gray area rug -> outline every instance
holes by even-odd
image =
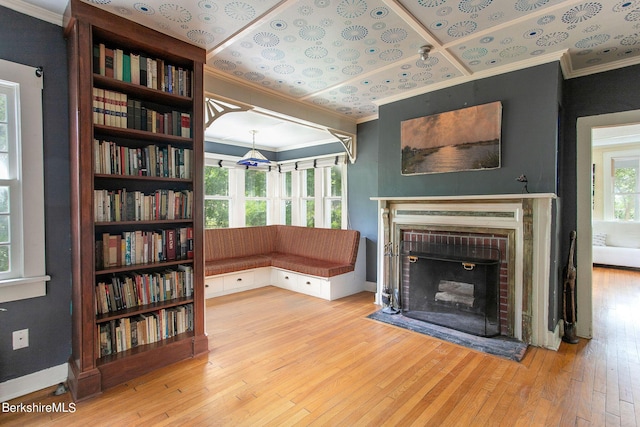
[[[402,314],[387,314],[379,310],[367,316],[368,318],[416,332],[489,354],[520,362],[526,353],[527,348],[527,344],[517,340],[507,337],[501,336],[490,338],[480,337],[403,316]]]

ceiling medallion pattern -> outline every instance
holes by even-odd
[[[424,92],[434,85],[442,86],[479,72],[486,73],[514,67],[518,62],[567,50],[571,69],[578,72],[593,66],[611,65],[618,61],[640,60],[640,0],[516,0],[512,2],[492,0],[396,0],[398,4],[381,0],[191,0],[177,1],[149,0],[130,2],[126,0],[83,0],[89,3],[211,51],[208,65],[219,72],[251,85],[255,85],[358,119],[365,119],[375,114],[378,104]],[[418,48],[426,44],[434,46],[426,62],[418,60]]]

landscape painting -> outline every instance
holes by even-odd
[[[472,170],[498,169],[501,165],[501,124],[502,106],[500,100],[491,103],[404,121],[401,123],[402,175],[409,175],[439,173]]]

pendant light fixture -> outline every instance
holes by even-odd
[[[256,167],[260,165],[268,165],[270,162],[265,156],[255,149],[255,134],[259,131],[255,130],[251,130],[253,138],[253,142],[252,149],[245,154],[236,164],[249,167]]]

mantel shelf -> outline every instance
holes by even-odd
[[[476,201],[499,200],[510,200],[533,199],[556,199],[557,195],[553,193],[519,193],[515,194],[503,194],[481,195],[452,195],[430,196],[409,196],[405,197],[399,196],[386,196],[371,197],[370,200],[375,201],[405,201],[409,202],[414,201]]]

